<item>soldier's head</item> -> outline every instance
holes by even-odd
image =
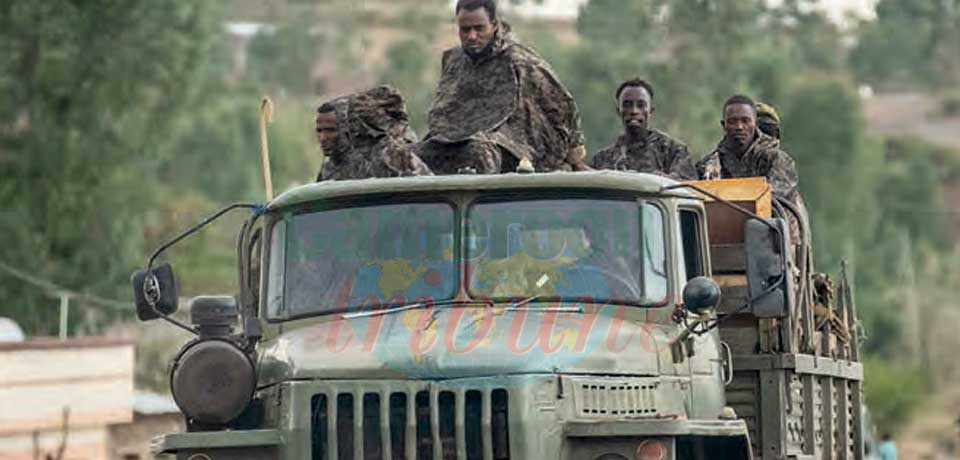
[[[337,125],[337,117],[334,104],[330,103],[325,103],[318,108],[315,117],[315,129],[317,140],[326,155],[334,154],[336,147],[339,133]]]
[[[615,92],[618,105],[618,112],[627,134],[641,134],[647,130],[654,112],[653,98],[654,94],[653,86],[648,82],[639,78],[635,78],[622,83]]]
[[[485,56],[491,51],[494,39],[500,23],[497,18],[497,10],[495,0],[458,0],[455,11],[461,46],[465,53],[473,58]]]
[[[725,133],[725,139],[738,148],[744,149],[752,143],[757,129],[757,113],[754,101],[748,97],[743,95],[734,95],[725,102],[723,108],[723,117],[721,121],[721,125]]]
[[[756,102],[757,121],[758,129],[765,134],[777,139],[781,139],[781,124],[779,116],[775,108],[762,102]]]

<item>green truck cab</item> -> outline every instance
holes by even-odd
[[[787,291],[782,220],[751,218],[758,239],[743,247],[747,275],[766,275],[760,294],[726,310],[713,274],[704,194],[660,176],[615,172],[573,173],[438,176],[318,183],[292,189],[263,206],[234,205],[213,217],[238,207],[254,210],[238,236],[239,293],[232,297],[199,297],[191,300],[189,325],[170,316],[177,308],[176,282],[170,265],[155,262],[162,251],[199,228],[191,229],[157,251],[133,281],[140,319],[164,319],[197,334],[173,359],[171,390],[186,419],[187,431],[155,438],[153,452],[187,460],[252,459],[462,459],[677,460],[779,458],[863,458],[854,445],[844,457],[826,455],[824,432],[837,426],[833,407],[803,403],[815,394],[822,396],[824,380],[844,379],[845,396],[859,401],[859,374],[832,357],[812,364],[790,349],[759,350],[760,339],[742,350],[723,336],[727,324],[746,328],[743,318],[772,307],[759,298],[772,295],[781,313],[751,323],[760,336],[763,322],[794,325],[799,303]],[[791,444],[792,436],[808,437],[812,442]]]

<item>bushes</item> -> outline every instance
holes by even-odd
[[[894,362],[873,359],[865,361],[865,398],[879,432],[895,432],[906,425],[910,420],[915,410],[921,406],[929,396],[929,385],[924,373],[919,368],[911,366],[907,367],[898,365]]]

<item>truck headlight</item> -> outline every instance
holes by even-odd
[[[185,415],[202,425],[224,425],[237,418],[251,401],[256,383],[256,377],[254,365],[248,356],[235,344],[225,339],[208,339],[190,343],[182,349],[174,364],[171,374],[171,387],[174,399]]]

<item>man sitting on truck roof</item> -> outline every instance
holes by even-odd
[[[755,177],[766,177],[775,195],[793,200],[797,192],[798,177],[794,160],[780,148],[780,141],[761,132],[757,127],[757,111],[755,102],[748,97],[741,95],[736,95],[729,98],[723,106],[723,116],[721,123],[725,133],[724,137],[715,150],[702,159],[698,166],[701,177],[706,180],[726,178]]]
[[[649,82],[639,79],[632,79],[621,84],[615,94],[618,104],[618,111],[624,126],[624,134],[617,139],[616,143],[596,153],[592,158],[591,165],[595,169],[627,170],[646,173],[654,173],[680,180],[694,180],[698,178],[696,168],[686,145],[663,132],[651,127],[650,122],[655,110],[653,101],[654,89]]]
[[[522,159],[530,160],[537,172],[589,169],[584,163],[585,151],[577,106],[572,96],[561,83],[548,63],[533,50],[515,41],[510,32],[510,26],[498,18],[495,0],[458,0],[455,10],[461,46],[444,51],[442,59],[442,72],[429,115],[429,131],[420,147],[419,154],[436,174],[455,174],[465,169],[471,169],[483,175],[514,171]]]
[[[317,139],[326,157],[316,181],[360,179],[376,177],[387,177],[432,175],[431,171],[414,152],[415,135],[409,125],[403,98],[396,90],[388,86],[380,86],[372,89],[337,98],[322,104],[317,110],[315,117]]]

